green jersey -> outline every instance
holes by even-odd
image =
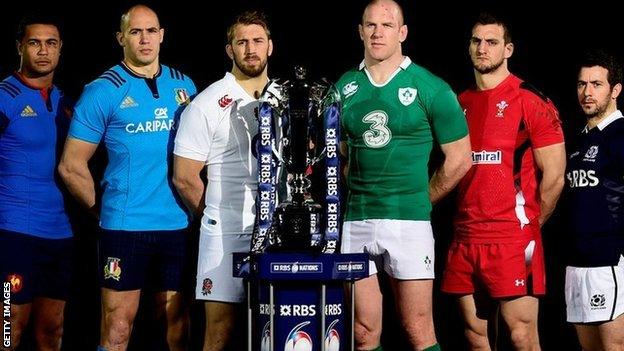
[[[337,83],[343,104],[341,119],[343,141],[347,142],[349,153],[349,172],[347,178],[349,191],[346,220],[383,219],[418,220],[429,220],[431,208],[429,193],[428,164],[434,138],[440,145],[464,138],[468,133],[465,117],[454,93],[444,81],[423,68],[413,63],[406,57],[398,69],[384,85],[374,83],[363,63],[355,70],[346,72]]]

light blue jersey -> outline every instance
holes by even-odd
[[[175,125],[184,107],[197,92],[192,80],[178,71],[163,65],[154,79],[148,79],[136,74],[121,63],[104,72],[99,78],[86,86],[82,95],[76,106],[69,133],[70,137],[97,145],[103,138],[109,160],[102,182],[103,193],[100,225],[103,229],[132,231],[155,230],[172,230],[185,228],[188,224],[188,217],[184,210],[184,206],[174,190],[171,178],[173,141],[175,137]]]

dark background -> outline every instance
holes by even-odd
[[[515,51],[509,63],[512,71],[547,94],[558,106],[567,138],[572,137],[583,124],[575,93],[576,59],[588,48],[601,47],[613,51],[621,60],[624,49],[619,12],[613,10],[615,0],[581,6],[564,4],[549,6],[546,1],[474,1],[458,4],[442,1],[429,2],[419,1],[402,1],[409,32],[403,53],[444,79],[459,93],[474,81],[467,48],[471,25],[478,11],[489,10],[505,16],[511,25]],[[165,36],[161,51],[161,62],[181,70],[193,79],[200,91],[232,68],[224,51],[226,27],[234,15],[244,9],[259,8],[267,12],[271,24],[274,52],[268,70],[272,77],[288,75],[294,64],[304,64],[315,77],[324,76],[332,80],[362,60],[363,50],[356,30],[365,1],[254,1],[231,0],[224,2],[189,3],[178,1],[145,1],[159,13]],[[39,8],[55,12],[63,19],[63,52],[55,80],[71,98],[77,99],[84,85],[121,59],[122,53],[114,37],[121,13],[135,3],[126,1],[88,2],[83,3],[58,1],[52,5],[29,1],[15,2],[19,10],[5,13],[0,24],[0,74],[5,77],[18,67],[14,35],[19,18],[28,11]],[[94,224],[81,214],[77,227],[78,250],[77,281],[67,308],[64,350],[93,350],[98,343],[99,323],[99,290],[97,286],[96,250]],[[548,295],[540,301],[540,334],[544,350],[580,350],[573,329],[565,323],[565,306],[563,294],[564,265],[562,259],[566,233],[561,228],[565,219],[558,210],[543,231],[548,279]],[[445,350],[466,350],[461,321],[454,299],[440,293],[437,280],[434,295],[434,314],[439,341]],[[455,208],[451,198],[434,208],[433,222],[437,243],[437,273],[439,277],[451,235],[450,219]],[[131,344],[132,350],[144,350],[157,344],[148,311],[149,299],[145,299]],[[397,341],[398,334],[390,300],[386,309],[384,335],[389,350],[403,350]],[[193,321],[193,349],[200,349],[202,330],[202,310],[198,304],[192,307]],[[512,350],[508,345],[502,345],[500,350]]]

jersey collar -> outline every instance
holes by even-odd
[[[367,76],[369,81],[373,86],[378,87],[382,87],[389,83],[401,70],[405,70],[408,68],[412,61],[411,60],[408,56],[405,56],[404,59],[397,69],[390,76],[385,82],[380,84],[376,83],[375,82],[370,75],[369,71],[367,69],[365,64],[365,60],[362,60],[362,61],[359,66],[359,70],[363,70]]]
[[[620,118],[624,118],[624,116],[620,110],[616,110],[595,126],[601,131],[607,127],[610,124],[616,120]],[[583,130],[584,133],[588,133],[589,129],[587,124]]]
[[[408,56],[405,56],[403,61],[402,62],[399,66],[400,68],[404,70],[408,68],[412,61],[411,60]],[[365,62],[364,58],[359,65],[359,70],[366,68]]]
[[[122,69],[126,71],[127,73],[136,78],[146,79],[150,79],[152,78],[148,78],[144,75],[142,75],[128,67],[125,62],[121,61],[119,65],[120,65]],[[162,71],[162,66],[163,65],[159,64],[158,70],[156,74],[155,74],[153,78],[157,78],[161,75]]]
[[[249,97],[253,100],[257,100],[256,97],[252,96],[240,85],[236,79],[236,77],[230,72],[226,72],[224,77],[225,79],[230,81],[238,88],[241,93]],[[267,83],[271,82],[271,80],[267,78]]]

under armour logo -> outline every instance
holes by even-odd
[[[515,286],[517,287],[521,286],[525,286],[525,283],[524,279],[516,279],[515,282]]]

